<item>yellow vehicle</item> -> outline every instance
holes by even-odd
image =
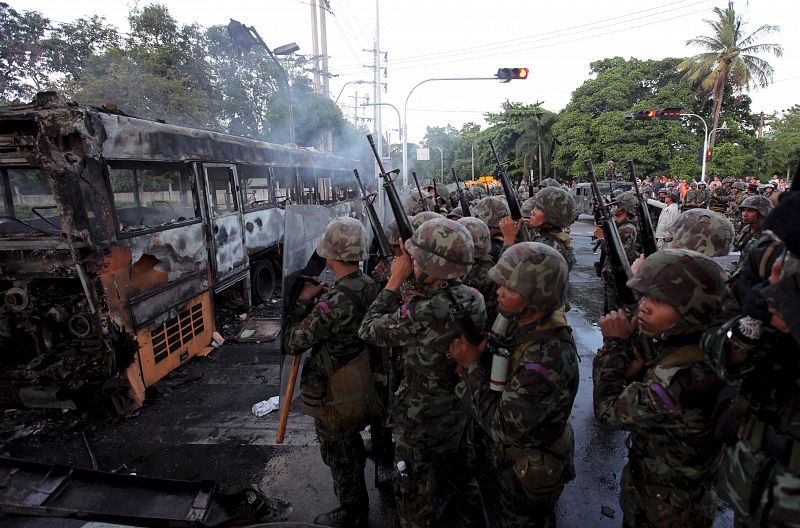
[[[487,185],[491,187],[496,185],[500,182],[491,176],[480,176],[478,179],[474,180],[465,181],[464,184],[468,187],[475,185],[485,186]]]

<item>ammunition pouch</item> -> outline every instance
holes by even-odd
[[[326,372],[328,373],[324,393],[312,387],[307,390],[301,385],[301,396],[304,412],[318,419],[325,428],[332,432],[345,431],[356,431],[364,429],[372,419],[381,416],[382,412],[381,400],[374,382],[370,365],[370,352],[366,348],[360,355],[337,370],[332,369],[330,357],[327,352],[321,351]]]
[[[565,483],[575,478],[575,473],[573,461],[574,445],[574,435],[571,427],[568,423],[564,431],[558,440],[546,449],[521,449],[513,447],[506,450],[507,455],[513,462],[513,470],[516,478],[529,500],[535,503],[544,503],[555,502],[563,490]]]

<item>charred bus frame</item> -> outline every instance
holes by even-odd
[[[30,104],[0,107],[0,351],[0,404],[45,407],[87,406],[110,400],[120,414],[142,405],[147,388],[191,357],[210,353],[214,330],[215,294],[230,293],[248,308],[253,300],[268,299],[279,276],[283,234],[283,206],[287,203],[332,203],[355,199],[351,174],[355,161],[301,148],[275,145],[246,138],[161,123],[71,103],[52,92],[44,92]]]

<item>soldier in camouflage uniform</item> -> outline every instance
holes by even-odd
[[[739,208],[744,226],[737,235],[734,241],[734,248],[742,252],[740,263],[746,258],[746,254],[753,245],[757,244],[762,235],[762,227],[764,220],[772,208],[771,203],[767,198],[760,196],[748,196],[742,202]]]
[[[539,184],[539,189],[543,189],[549,187],[561,188],[561,184],[556,179],[552,178],[544,178]]]
[[[488,273],[493,264],[489,251],[491,247],[491,238],[488,228],[484,222],[474,217],[459,218],[457,222],[466,227],[472,237],[474,248],[474,259],[472,267],[463,279],[464,283],[478,290],[483,296],[486,306],[487,322],[493,321],[497,313],[496,284],[489,278]]]
[[[510,210],[504,197],[496,196],[490,196],[480,200],[472,209],[472,216],[483,220],[489,228],[492,237],[490,253],[493,262],[497,262],[503,246],[503,236],[500,227],[500,220],[510,215]]]
[[[620,195],[617,199],[617,203],[613,205],[611,211],[618,229],[624,252],[630,264],[637,259],[639,254],[636,248],[638,237],[637,229],[631,219],[636,211],[637,200],[633,193],[628,192]],[[618,298],[610,257],[606,257],[601,268],[600,275],[604,282],[605,298],[604,313],[608,313],[625,307]],[[606,254],[604,235],[601,226],[596,226],[594,236],[600,240]]]
[[[571,270],[576,261],[571,237],[563,231],[574,222],[576,206],[574,200],[568,192],[558,187],[544,187],[534,197],[524,202],[521,209],[523,215],[528,212],[529,219],[527,223],[534,230],[530,241],[543,243],[557,250],[564,258]],[[513,245],[522,226],[513,221],[512,217],[508,216],[501,220],[500,225],[503,236],[504,249]]]
[[[714,211],[723,214],[725,214],[728,208],[730,200],[731,202],[733,195],[731,187],[732,181],[729,177],[722,180],[722,184],[713,191],[709,204],[709,208]]]
[[[570,328],[559,308],[565,303],[568,274],[566,263],[557,251],[541,243],[525,242],[510,247],[488,274],[499,285],[498,298],[501,313],[514,321],[504,344],[512,354],[507,383],[501,392],[490,389],[490,380],[479,359],[487,343],[477,346],[460,337],[451,344],[450,352],[463,371],[456,391],[490,439],[493,462],[499,489],[501,526],[505,528],[555,527],[554,507],[565,483],[574,477],[572,431],[568,421],[579,384],[578,359]]]
[[[431,211],[423,211],[411,217],[411,221],[412,227],[416,230],[420,226],[426,221],[435,218],[442,218],[442,215],[439,213]]]
[[[310,347],[313,351],[303,366],[301,380],[301,393],[324,401],[330,375],[368,350],[365,343],[356,335],[363,316],[379,292],[375,282],[359,270],[359,262],[368,258],[365,229],[359,221],[346,217],[340,217],[331,221],[317,247],[317,253],[325,259],[336,277],[336,283],[329,291],[323,291],[323,284],[306,283],[288,319],[286,346],[289,354],[301,354]],[[315,417],[315,428],[319,440],[322,459],[330,468],[334,483],[334,490],[341,506],[330,512],[317,517],[314,523],[329,526],[365,527],[369,503],[364,477],[365,452],[360,430],[366,427],[366,422],[359,428],[342,428]],[[363,383],[373,383],[370,378]]]
[[[398,467],[395,492],[402,527],[429,527],[435,525],[435,505],[444,485],[449,485],[457,502],[457,510],[465,527],[486,526],[480,491],[474,474],[475,456],[467,440],[467,413],[453,392],[459,377],[455,373],[455,362],[447,357],[450,342],[462,332],[460,325],[450,320],[449,315],[455,299],[462,305],[461,313],[470,318],[477,329],[486,325],[484,300],[478,291],[462,283],[461,279],[473,264],[474,245],[468,230],[457,222],[444,218],[437,218],[424,223],[405,244],[406,254],[393,260],[390,278],[365,316],[358,333],[365,341],[381,346],[400,347],[404,378],[396,392],[392,413],[396,442],[395,457]],[[405,300],[397,294],[401,284],[414,273],[415,293]]]
[[[731,197],[726,215],[734,226],[734,230],[737,234],[741,229],[741,212],[738,207],[740,206],[746,196],[745,192],[746,186],[743,182],[735,182],[732,186],[732,192]]]
[[[708,188],[705,181],[698,182],[698,186],[696,202],[698,208],[707,208],[709,202],[711,197],[711,192]]]
[[[721,214],[712,210],[694,209],[680,214],[669,229],[672,236],[672,247],[693,250],[710,257],[720,257],[728,255],[734,238],[733,226],[727,218]]]
[[[629,450],[629,461],[622,473],[620,498],[624,527],[686,528],[712,526],[715,510],[713,485],[721,447],[714,437],[713,414],[717,397],[724,384],[705,361],[699,343],[703,329],[716,313],[724,287],[723,272],[712,259],[688,250],[665,249],[650,255],[627,285],[641,296],[638,314],[631,321],[623,311],[614,312],[599,319],[604,343],[594,361],[593,368],[595,416],[604,424],[630,431],[626,444]],[[644,336],[660,338],[654,345],[655,357],[646,363],[631,341],[637,326]]]
[[[683,198],[682,209],[680,210],[684,211],[692,209],[698,207],[697,203],[699,199],[698,186],[697,182],[692,181],[690,185],[690,189],[686,193]]]
[[[426,210],[433,211],[434,209],[433,199],[430,194],[423,191],[421,196],[418,191],[414,191],[404,200],[403,207],[407,216],[413,216]]]
[[[720,484],[734,510],[736,528],[768,526],[800,527],[800,289],[800,231],[796,228],[800,220],[800,194],[792,192],[794,196],[778,205],[767,226],[783,237],[779,256],[771,266],[768,279],[751,290],[750,298],[742,311],[704,334],[702,344],[709,361],[722,376],[740,385],[739,393],[730,405],[730,426],[723,429],[731,433],[725,442],[729,444],[720,471]]]

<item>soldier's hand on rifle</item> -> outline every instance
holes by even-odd
[[[635,275],[638,270],[644,262],[645,260],[645,256],[646,255],[642,254],[631,264],[631,270],[634,275]]]
[[[310,300],[316,298],[326,288],[325,284],[319,281],[319,277],[314,277],[316,280],[316,284],[309,281],[305,283],[298,297],[299,300]]]
[[[501,219],[499,224],[503,237],[503,242],[504,246],[512,246],[515,242],[517,236],[521,228],[522,222],[517,223],[513,220],[510,215]]]
[[[603,337],[615,337],[625,340],[629,340],[633,334],[634,330],[634,326],[627,316],[624,311],[620,309],[609,313],[603,316],[599,320],[599,324]]]
[[[392,260],[389,279],[387,282],[386,289],[396,291],[400,288],[404,281],[413,274],[413,263],[408,253],[402,240],[401,241],[400,247],[401,251],[401,255],[396,257]]]
[[[451,341],[449,348],[449,352],[458,365],[457,372],[460,373],[462,369],[469,365],[478,361],[481,355],[488,345],[488,340],[484,339],[480,344],[476,345],[469,342],[465,336],[460,336]]]
[[[604,232],[602,227],[597,225],[596,226],[593,235],[596,239],[603,239],[604,237]]]

